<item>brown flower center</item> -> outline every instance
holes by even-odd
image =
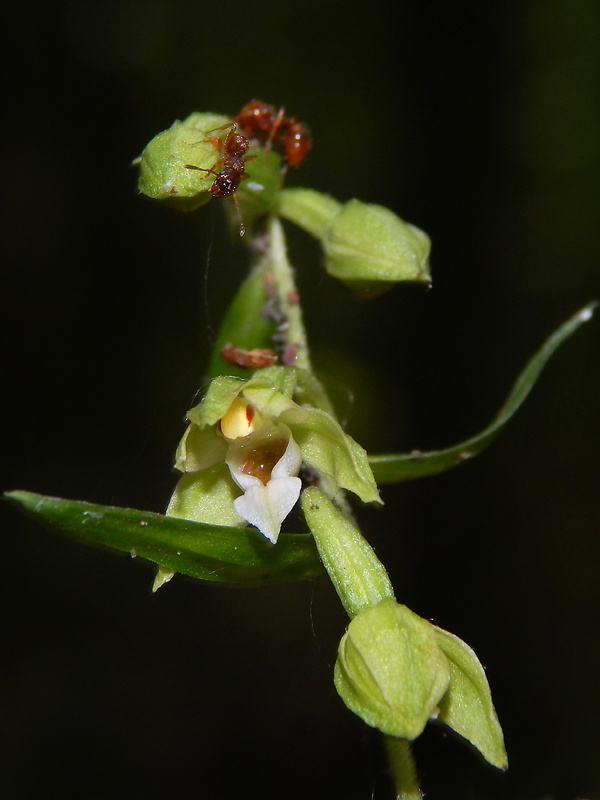
[[[287,447],[288,443],[286,439],[268,439],[257,446],[244,451],[245,458],[240,468],[241,472],[257,478],[266,486],[271,477],[271,473],[273,468],[283,455]]]

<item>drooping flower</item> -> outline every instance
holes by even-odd
[[[211,384],[204,399],[186,414],[190,424],[178,448],[176,467],[184,473],[177,486],[166,515],[223,525],[253,524],[271,542],[276,542],[283,522],[298,500],[303,485],[298,475],[303,463],[332,480],[336,486],[355,492],[364,502],[380,502],[377,490],[365,451],[343,431],[333,416],[322,409],[299,405],[292,397],[297,393],[302,395],[302,370],[289,367],[271,367],[247,381],[225,376],[218,377]]]

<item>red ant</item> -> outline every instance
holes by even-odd
[[[223,197],[231,195],[234,201],[240,222],[240,236],[244,236],[245,228],[241,216],[237,197],[235,193],[241,182],[249,177],[245,172],[245,162],[257,156],[246,156],[250,144],[248,138],[236,133],[238,124],[234,121],[213,130],[230,129],[224,140],[217,137],[208,138],[203,141],[213,143],[223,155],[209,170],[194,165],[186,164],[186,168],[205,171],[216,176],[210,190],[214,197]]]
[[[312,139],[309,129],[294,117],[285,117],[283,106],[277,111],[275,107],[258,100],[252,100],[244,106],[235,119],[240,125],[245,136],[251,137],[257,136],[266,142],[266,149],[270,148],[272,143],[278,139],[281,140],[285,158],[290,165],[297,166],[306,156],[312,145]]]

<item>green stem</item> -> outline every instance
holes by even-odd
[[[395,788],[396,800],[422,800],[423,796],[417,779],[415,763],[409,740],[385,736],[384,743]]]
[[[287,257],[285,237],[282,225],[279,219],[273,215],[269,224],[269,231],[271,243],[270,249],[269,264],[272,273],[278,308],[285,320],[286,328],[284,332],[287,344],[295,348],[295,365],[312,372],[306,333],[303,322],[302,313],[292,267]]]

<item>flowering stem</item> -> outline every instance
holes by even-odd
[[[269,223],[270,251],[268,258],[268,265],[271,271],[279,310],[285,320],[285,342],[295,348],[295,365],[312,372],[310,361],[307,338],[302,317],[302,313],[292,267],[287,257],[285,237],[281,222],[276,216],[272,216]]]
[[[395,787],[396,800],[422,800],[423,795],[420,789],[416,773],[415,763],[409,740],[385,736],[384,743]]]

